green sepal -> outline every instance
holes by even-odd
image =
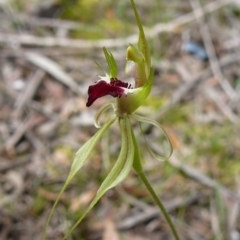
[[[132,167],[134,155],[134,145],[131,132],[131,125],[130,121],[128,117],[124,117],[126,118],[119,118],[119,124],[121,132],[122,140],[121,150],[118,158],[115,164],[101,185],[95,197],[92,201],[88,208],[86,210],[74,225],[68,232],[64,237],[62,240],[65,240],[73,231],[88,213],[95,205],[99,200],[106,192],[106,191],[115,186],[125,179],[129,173]]]
[[[144,133],[143,136],[147,147],[149,152],[158,160],[163,161],[167,160],[172,155],[173,151],[173,147],[171,142],[166,131],[164,129],[159,123],[151,119],[144,117],[141,116],[134,113],[130,115],[131,118],[137,121],[146,123],[151,124],[157,128],[158,130],[162,131],[168,142],[169,146],[169,152],[166,157],[163,157],[154,152],[149,146],[147,142]]]
[[[147,42],[146,39],[142,24],[138,13],[136,7],[136,6],[133,0],[131,0],[132,7],[134,11],[135,16],[137,23],[139,31],[138,47],[140,51],[141,51],[144,56],[146,64],[146,75],[147,77],[150,71],[151,63],[151,61],[149,47]]]
[[[127,64],[126,62],[125,72],[129,75],[133,77],[135,81],[135,88],[137,88],[141,87],[148,81],[151,70],[151,64],[150,53],[147,41],[144,32],[141,21],[136,8],[135,4],[133,0],[131,0],[131,2],[134,12],[139,31],[138,46],[139,47],[133,47],[135,46],[131,45],[127,48],[126,54]]]

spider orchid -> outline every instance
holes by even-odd
[[[109,69],[109,74],[106,73],[106,77],[100,77],[99,81],[93,85],[90,86],[88,90],[89,97],[86,106],[88,107],[92,105],[95,100],[106,95],[110,95],[116,98],[116,102],[114,106],[114,109],[117,116],[125,116],[133,113],[142,104],[149,94],[151,89],[153,76],[153,70],[146,61],[146,57],[142,54],[143,55],[137,56],[140,54],[137,49],[130,45],[127,50],[126,59],[127,57],[127,64],[125,70],[125,72],[133,77],[135,81],[135,86],[130,86],[132,85],[117,78],[118,71],[116,62],[112,54],[105,48],[103,49]],[[108,108],[111,104],[106,104],[102,109]]]
[[[151,62],[149,49],[148,44],[146,40],[144,32],[135,4],[133,0],[130,1],[132,5],[139,30],[138,48],[131,45],[127,48],[126,56],[127,62],[125,72],[133,77],[135,81],[135,85],[133,89],[131,85],[122,81],[117,78],[118,70],[116,62],[112,54],[104,48],[103,50],[104,52],[109,69],[109,75],[105,71],[106,77],[100,77],[100,80],[94,85],[90,86],[88,91],[89,97],[86,105],[89,107],[98,98],[106,95],[110,95],[117,98],[115,107],[115,111],[118,116],[122,116],[133,113],[142,104],[149,94],[151,90],[153,78],[153,70],[151,66]]]
[[[170,146],[170,153],[165,159],[171,156],[172,150],[171,144],[164,129],[155,121],[138,115],[133,112],[140,107],[148,96],[151,90],[153,79],[153,70],[151,66],[150,55],[148,44],[146,40],[144,32],[134,1],[130,0],[133,8],[139,31],[138,46],[129,45],[126,52],[126,56],[127,62],[125,72],[134,78],[135,82],[134,87],[118,78],[118,71],[117,64],[111,52],[104,48],[103,49],[110,73],[105,72],[105,76],[100,78],[95,84],[90,86],[88,90],[88,100],[85,106],[89,107],[99,98],[108,95],[110,95],[116,99],[115,103],[109,103],[101,107],[97,112],[94,119],[95,125],[99,129],[94,136],[85,143],[78,151],[72,164],[68,177],[55,202],[48,218],[43,238],[46,239],[46,231],[55,208],[61,196],[73,178],[89,158],[99,140],[115,121],[118,120],[121,136],[121,149],[117,160],[107,176],[99,188],[94,198],[86,210],[73,226],[62,239],[66,239],[73,231],[87,214],[95,205],[102,196],[110,189],[117,185],[125,179],[133,167],[147,188],[163,214],[171,229],[175,239],[179,238],[172,222],[164,207],[152,188],[144,174],[142,168],[138,146],[131,124],[131,119],[152,124],[163,132],[167,138]],[[114,110],[112,115],[106,123],[101,126],[99,121],[101,114],[111,107]],[[148,147],[151,153],[158,159],[164,159],[155,153]]]

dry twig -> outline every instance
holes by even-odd
[[[228,226],[230,234],[231,236],[235,230],[239,227],[238,226],[239,221],[238,221],[240,213],[240,206],[239,204],[235,202],[236,203],[231,204],[231,208],[229,209]],[[237,181],[237,196],[240,197],[240,179],[238,176]]]
[[[220,65],[217,58],[211,38],[210,32],[209,31],[208,26],[205,22],[203,16],[204,16],[204,12],[198,0],[190,0],[190,2],[192,6],[194,15],[197,21],[204,44],[205,47],[208,53],[210,62],[211,69],[214,75],[219,82],[223,89],[226,93],[229,98],[229,99],[233,100],[237,98],[236,92],[235,92],[230,84],[226,78],[224,77],[220,67]]]
[[[74,80],[55,62],[52,60],[40,54],[27,52],[25,55],[26,59],[33,64],[44,70],[48,73],[54,77],[59,81],[67,86],[74,92],[78,94],[79,93],[78,86]]]
[[[136,214],[134,214],[124,219],[124,220],[117,224],[117,227],[120,229],[128,229],[133,227],[150,219],[160,216],[161,214],[157,208],[155,207],[151,207],[147,206],[149,207],[144,207],[143,212],[139,212]],[[182,197],[174,199],[171,201],[166,202],[164,205],[168,212],[170,212],[182,206],[186,206],[186,205],[190,204],[200,197],[195,194],[194,195],[187,197],[182,198]],[[133,201],[129,198],[128,199],[129,201]]]
[[[204,91],[207,96],[211,98],[222,112],[230,121],[236,123],[238,120],[238,118],[233,112],[230,108],[223,100],[219,95],[215,89],[209,86],[205,86],[207,87],[204,87]]]
[[[114,47],[120,47],[128,45],[130,43],[135,44],[138,40],[138,36],[135,34],[130,36],[126,38],[110,39],[104,39],[96,41],[84,40],[76,40],[64,38],[48,37],[43,38],[31,35],[24,35],[6,34],[0,33],[0,42],[7,44],[29,45],[33,46],[50,47],[54,47],[59,46],[57,47],[78,48],[100,48],[105,47],[109,48]],[[162,32],[170,32],[175,30],[179,26],[184,25],[191,22],[195,20],[195,16],[194,13],[190,13],[173,20],[166,24],[159,23],[154,26],[150,29],[146,31],[146,36],[153,38],[160,34]],[[227,5],[235,1],[236,0],[219,0],[214,2],[210,3],[203,7],[203,12],[199,8],[195,13],[198,18],[203,16],[204,13],[209,13],[218,10],[218,9]]]
[[[164,114],[174,106],[180,102],[184,96],[186,96],[188,92],[192,90],[196,85],[203,81],[207,80],[211,75],[211,70],[212,69],[208,68],[197,74],[195,76],[191,77],[191,80],[188,78],[186,82],[178,87],[173,93],[171,97],[161,109],[155,114],[154,119],[158,121]],[[240,55],[234,53],[226,56],[221,59],[220,60],[220,65],[221,67],[225,67],[232,63],[234,63],[240,61]]]
[[[40,69],[39,69],[30,77],[27,84],[26,83],[26,87],[24,90],[19,96],[16,100],[15,105],[18,110],[21,110],[34,96],[38,88],[38,87],[42,81],[45,74],[45,72]]]
[[[173,154],[171,158],[168,160],[171,165],[177,168],[189,177],[193,179],[201,184],[214,189],[218,189],[220,193],[229,198],[235,201],[236,201],[236,203],[240,204],[240,200],[239,196],[224,186],[223,186],[214,180],[205,175],[199,171],[195,168],[179,161],[176,155],[177,154]]]

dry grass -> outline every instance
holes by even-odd
[[[13,240],[40,240],[50,208],[66,178],[75,151],[97,131],[93,125],[93,117],[96,110],[110,98],[99,99],[90,110],[85,107],[88,85],[96,81],[99,70],[94,62],[104,61],[101,48],[104,44],[111,49],[121,69],[119,78],[124,78],[125,46],[130,42],[136,42],[135,27],[128,1],[122,1],[113,5],[110,1],[104,1],[96,16],[88,5],[78,7],[87,14],[78,20],[76,15],[63,13],[61,5],[52,2],[26,4],[22,1],[0,3],[0,64],[1,68],[0,97],[0,239]],[[164,201],[183,240],[240,239],[240,219],[239,214],[240,192],[240,123],[239,119],[240,113],[239,101],[240,91],[240,63],[239,24],[240,6],[228,0],[216,1],[182,1],[180,7],[177,1],[170,2],[151,0],[147,5],[142,1],[136,1],[151,43],[155,78],[152,94],[139,112],[160,122],[169,134],[176,151],[168,162],[157,162],[151,156],[140,140],[145,170],[155,189]],[[133,172],[121,186],[108,192],[74,233],[71,239],[102,240],[113,240],[124,239],[139,240],[170,239],[168,228],[137,176]],[[115,124],[107,137],[100,143],[94,154],[63,196],[53,217],[47,238],[59,240],[90,202],[119,152],[120,136]],[[204,61],[183,51],[180,46],[190,40],[202,43],[207,51],[209,60]],[[155,130],[145,126],[151,148],[157,151],[166,151],[164,139]],[[56,18],[64,15],[65,21]],[[110,155],[105,151],[109,148]],[[137,135],[139,131],[136,125]]]

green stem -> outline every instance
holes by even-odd
[[[180,240],[180,239],[172,221],[163,204],[156,194],[149,182],[144,173],[145,172],[138,172],[138,174],[140,178],[146,187],[153,198],[155,202],[161,211],[172,232],[176,240]]]
[[[150,184],[143,171],[139,153],[139,151],[135,136],[133,131],[131,128],[131,132],[135,150],[134,157],[133,167],[146,187],[153,198],[155,202],[159,208],[163,215],[170,228],[175,239],[176,240],[180,240],[180,237],[179,237],[177,232],[171,219],[164,206],[161,201],[156,194],[154,190]]]

